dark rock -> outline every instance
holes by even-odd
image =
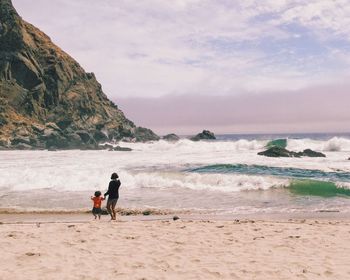
[[[108,99],[93,73],[86,73],[82,67],[71,57],[54,44],[47,35],[32,25],[24,21],[17,13],[10,0],[0,0],[0,113],[1,139],[8,140],[13,149],[19,143],[16,139],[11,145],[13,139],[24,136],[35,140],[29,144],[39,148],[43,146],[61,149],[97,147],[97,143],[104,142],[111,140],[120,141],[124,136],[136,141],[148,141],[159,140],[158,136],[148,129],[135,126],[114,103]],[[75,134],[80,136],[79,143]]]
[[[169,134],[162,137],[162,139],[170,142],[175,142],[181,139],[180,138],[180,137],[175,134],[171,133],[173,134]]]
[[[69,146],[69,142],[67,138],[65,137],[60,133],[51,129],[45,129],[45,130],[44,134],[40,137],[40,140],[44,142],[46,146],[47,149],[52,147],[58,149],[67,149]]]
[[[45,129],[45,126],[37,124],[32,124],[31,126],[33,131],[39,133],[43,133]]]
[[[108,141],[108,136],[103,132],[99,130],[95,130],[93,133],[93,137],[97,143],[105,141]]]
[[[113,150],[114,146],[113,148],[113,145],[107,144],[103,144],[105,145],[101,145],[97,146],[100,148],[98,149],[105,150]]]
[[[305,149],[303,152],[299,153],[301,156],[312,157],[326,157],[326,155],[320,152],[317,152],[310,149]]]
[[[19,136],[14,138],[11,140],[11,145],[16,146],[21,143],[22,144],[24,144],[31,145],[31,141],[29,137],[23,137]]]
[[[7,139],[0,139],[0,147],[4,148],[8,148],[11,144],[9,140]]]
[[[276,146],[274,146],[262,152],[257,153],[259,154],[257,155],[261,155],[269,157],[300,157],[300,155],[298,153],[287,150],[287,149]]]
[[[61,129],[56,124],[51,122],[52,123],[47,123],[45,124],[46,128],[52,129],[52,130],[56,131],[61,132]]]
[[[82,150],[98,150],[98,145],[90,144],[85,144],[85,145],[80,147],[79,149]]]
[[[16,136],[21,137],[29,137],[31,134],[29,130],[30,129],[26,127],[26,124],[22,124],[21,122],[20,126],[18,126],[14,132],[15,138]]]
[[[109,150],[116,151],[132,151],[132,149],[127,147],[123,147],[117,146]]]
[[[181,219],[179,217],[175,215],[174,217],[173,215],[173,220],[175,221]]]
[[[80,147],[82,146],[81,142],[82,143],[81,137],[78,134],[74,133],[70,133],[64,136],[66,137],[68,143],[68,147],[71,149],[75,149]]]
[[[135,143],[136,141],[136,139],[131,137],[124,137],[120,140],[123,142],[131,143]]]
[[[193,141],[208,140],[215,140],[216,138],[213,132],[207,131],[209,130],[202,130],[204,131],[189,139]]]
[[[276,146],[274,146],[263,152],[259,152],[258,155],[261,155],[269,157],[326,157],[323,153],[312,151],[314,150],[308,149],[307,149],[302,152],[295,152],[287,150],[287,149]]]
[[[88,144],[93,144],[97,142],[93,139],[93,138],[91,134],[86,131],[80,130],[75,132],[77,133],[75,134],[79,135],[83,143]]]
[[[4,125],[8,124],[8,122],[7,118],[5,114],[0,114],[0,127],[4,126]]]
[[[18,150],[31,150],[32,148],[32,146],[24,143],[19,143],[15,145],[12,145],[12,148]]]
[[[152,130],[145,128],[141,127],[137,127],[134,131],[134,136],[136,140],[136,141],[140,142],[151,141],[157,141],[160,139]]]

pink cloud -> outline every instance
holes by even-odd
[[[170,96],[165,96],[157,98],[122,98],[115,100],[122,110],[138,124],[155,129],[159,133],[165,133],[173,131],[180,133],[192,133],[205,128],[209,128],[220,133],[291,132],[341,132],[350,131],[350,95],[348,89],[350,85],[345,84],[295,91],[252,94],[244,94],[232,96],[194,95]]]

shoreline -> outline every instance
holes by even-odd
[[[288,213],[266,213],[244,214],[224,214],[192,213],[179,211],[170,213],[142,215],[143,214],[131,215],[116,215],[119,222],[140,221],[154,221],[158,220],[171,221],[176,216],[179,220],[186,221],[211,221],[215,222],[224,221],[261,221],[282,222],[295,221],[299,222],[312,221],[339,221],[350,222],[350,213],[332,212],[320,212]],[[0,213],[0,224],[42,223],[82,223],[94,221],[94,219],[91,213],[71,212],[66,213],[62,212],[28,212],[26,213]],[[100,221],[105,222],[110,220],[109,215],[102,215]]]

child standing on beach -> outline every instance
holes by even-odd
[[[91,200],[92,200],[94,204],[93,206],[92,213],[94,216],[96,220],[97,216],[98,216],[100,220],[101,216],[101,211],[102,213],[101,207],[102,201],[106,198],[102,197],[101,198],[101,193],[100,191],[96,191],[94,194],[94,196],[91,196]]]

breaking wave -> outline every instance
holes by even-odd
[[[334,152],[346,151],[350,151],[350,139],[338,137],[334,137],[329,140],[325,141],[324,141],[308,139],[288,139],[287,149],[298,151],[300,151],[306,149],[312,149],[317,151]]]
[[[341,187],[335,183],[331,182],[320,181],[306,180],[296,180],[291,182],[288,189],[293,193],[299,195],[311,195],[315,196],[326,197],[343,196],[350,197],[350,190],[349,188]]]
[[[305,169],[286,167],[276,167],[255,165],[235,164],[219,164],[215,165],[205,166],[188,170],[189,172],[206,173],[219,173],[227,174],[231,173],[238,174],[254,175],[269,176],[274,176],[292,178],[300,178],[320,180],[331,181],[335,182],[337,181],[350,182],[350,172],[328,172],[320,170],[315,170]]]

